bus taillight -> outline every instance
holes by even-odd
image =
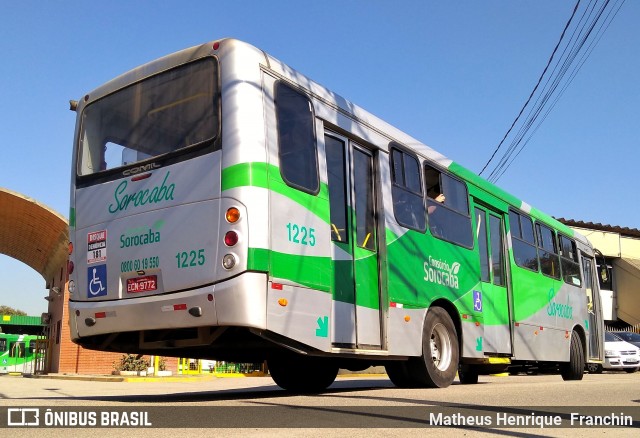
[[[237,244],[238,240],[238,236],[236,232],[234,231],[228,231],[225,235],[224,240],[225,246],[226,244],[229,248]]]

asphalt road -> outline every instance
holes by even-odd
[[[70,425],[70,415],[76,415],[77,422],[94,420],[99,426],[102,415],[111,416],[105,424],[147,422],[162,429],[130,428],[8,428],[9,435],[24,436],[80,436],[84,437],[149,436],[274,436],[424,436],[435,433],[448,436],[607,436],[623,437],[640,436],[640,373],[606,373],[599,375],[586,374],[581,382],[565,382],[557,375],[495,377],[482,375],[478,385],[460,385],[457,381],[447,389],[398,389],[383,375],[339,377],[326,393],[315,395],[291,395],[278,388],[269,377],[181,379],[121,382],[73,380],[66,378],[28,378],[9,376],[0,376],[0,424],[7,424],[8,409],[37,408],[43,421],[47,407],[60,414],[55,419],[50,412],[49,422]],[[589,422],[597,417],[630,425],[613,428],[592,427]],[[564,428],[547,427],[555,421],[563,421]],[[132,412],[142,412],[137,418]]]

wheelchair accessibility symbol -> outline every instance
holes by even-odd
[[[88,298],[89,298],[107,295],[107,278],[106,265],[99,265],[88,268]]]
[[[481,312],[482,310],[482,296],[480,291],[473,290],[474,311]]]

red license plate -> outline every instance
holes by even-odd
[[[157,290],[157,275],[149,275],[151,276],[146,276],[128,279],[127,280],[127,293],[137,293]]]

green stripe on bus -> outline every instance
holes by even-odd
[[[269,189],[288,198],[306,208],[326,223],[330,223],[329,214],[328,187],[325,183],[320,183],[320,190],[317,195],[309,194],[295,188],[290,187],[282,178],[278,167],[262,162],[252,162],[248,163],[243,163],[231,166],[222,170],[221,183],[222,191],[240,187],[245,187],[249,186]]]
[[[300,285],[324,292],[330,292],[331,270],[331,257],[306,256],[302,256],[298,254],[289,254],[258,248],[250,248],[248,254],[248,262],[247,266],[249,270],[264,271],[269,271],[271,275],[277,278],[289,280]]]

